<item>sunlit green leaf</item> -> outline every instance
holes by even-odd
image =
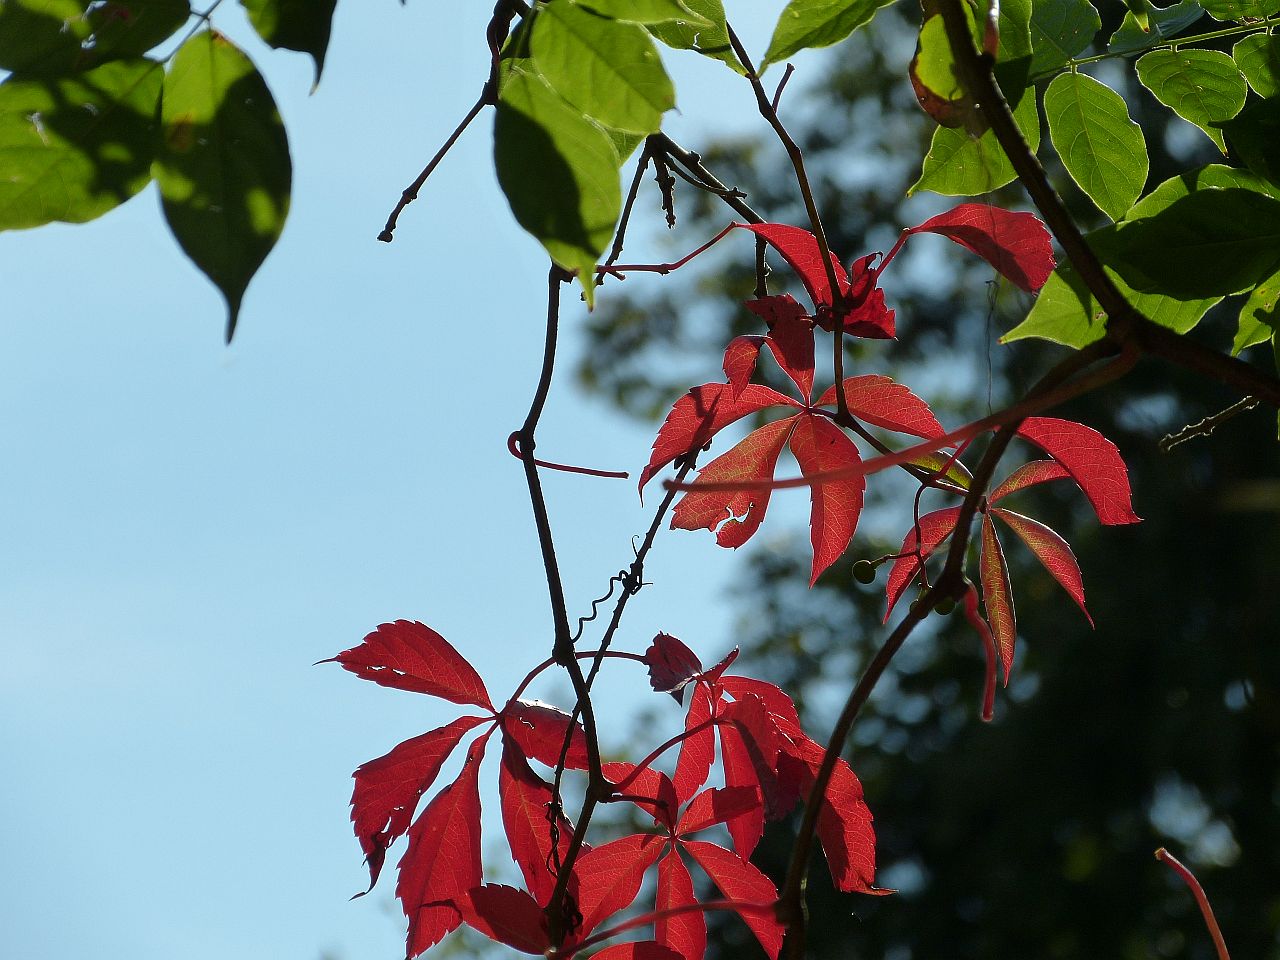
[[[1200,0],[1201,5],[1210,16],[1221,21],[1241,21],[1261,19],[1280,12],[1280,0]]]
[[[739,74],[745,74],[745,70],[732,49],[729,39],[725,19],[725,12],[721,0],[684,0],[684,5],[700,17],[710,22],[712,26],[704,27],[693,21],[683,20],[649,25],[650,34],[665,44],[676,49],[692,50],[710,58],[722,61]]]
[[[1237,43],[1232,50],[1232,56],[1238,68],[1245,77],[1250,87],[1261,97],[1273,97],[1280,93],[1280,37],[1263,33],[1247,37]]]
[[[100,4],[91,4],[86,15],[91,31],[86,52],[91,62],[98,63],[111,59],[141,56],[175,34],[190,18],[191,12],[188,0],[108,0]]]
[[[1139,80],[1154,96],[1181,117],[1203,130],[1225,155],[1226,149],[1220,124],[1236,115],[1244,106],[1247,90],[1244,78],[1229,55],[1216,51],[1194,49],[1155,50],[1140,58],[1135,65]]]
[[[1130,119],[1124,100],[1107,86],[1083,74],[1069,73],[1056,77],[1044,93],[1044,106],[1050,137],[1068,173],[1097,206],[1113,220],[1119,220],[1140,195],[1148,174],[1148,157],[1142,130]]]
[[[555,262],[566,269],[577,271],[589,304],[593,295],[593,269],[609,242],[620,213],[619,159],[606,133],[559,97],[543,80],[516,63],[504,73],[495,119],[495,160],[499,182],[518,222],[541,242]]]
[[[938,127],[934,132],[930,148],[924,160],[921,176],[908,192],[927,190],[944,195],[973,196],[988,192],[1010,182],[1016,176],[1012,166],[990,130],[975,139],[963,128]],[[1033,88],[1027,88],[1014,108],[1015,120],[1033,150],[1038,148],[1040,137],[1039,117]]]
[[[971,487],[973,477],[969,470],[958,459],[954,459],[950,453],[928,453],[912,459],[906,463],[926,469],[936,474],[946,466],[944,477],[955,485],[967,490]]]
[[[705,27],[711,25],[713,21],[706,19],[697,8],[697,4],[679,0],[572,0],[578,4],[608,18],[644,24],[654,24],[675,21],[683,21]],[[721,11],[721,23],[724,16]]]
[[[662,113],[674,106],[674,89],[649,35],[639,25],[606,19],[572,4],[555,2],[540,10],[533,27],[530,42],[533,66],[557,94],[583,114],[613,129],[643,134],[654,132],[661,126]]]
[[[109,0],[94,4],[87,0],[0,0],[0,67],[27,75],[52,76],[90,69],[112,60],[141,56],[174,34],[191,16],[187,0]]]
[[[1149,11],[1149,30],[1145,31],[1140,27],[1131,13],[1126,13],[1121,25],[1112,36],[1107,49],[1108,54],[1124,55],[1138,52],[1162,44],[1205,16],[1203,8],[1196,0],[1181,0],[1181,2],[1166,8],[1151,7]]]
[[[1256,286],[1241,309],[1238,320],[1238,331],[1233,343],[1232,354],[1236,355],[1248,347],[1265,342],[1280,333],[1280,273],[1276,273],[1264,280]]]
[[[164,82],[162,144],[153,167],[168,222],[182,249],[224,294],[229,309],[228,338],[232,334],[246,287],[282,232],[288,209],[291,183],[291,164],[285,129],[268,88],[249,58],[217,32],[203,31],[185,42],[176,55]]]
[[[880,8],[891,0],[791,0],[781,13],[760,70],[789,57],[801,50],[828,46],[842,41],[858,28],[869,22]]]
[[[1101,20],[1097,11],[1088,0],[1037,0],[1032,7],[1030,29],[1033,51],[1030,73],[1032,77],[1048,75],[1058,70],[1087,48],[1101,27]]]
[[[0,229],[27,228],[55,221],[86,222],[104,214],[140,191],[150,181],[155,135],[155,114],[161,91],[162,68],[152,60],[119,60],[86,72],[58,78],[13,79],[0,84],[0,224]]]
[[[315,84],[319,82],[327,50],[336,0],[240,0],[259,36],[273,48],[281,48],[311,54],[315,64]]]

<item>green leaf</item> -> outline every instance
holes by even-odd
[[[958,77],[944,21],[942,15],[933,15],[925,20],[920,29],[916,56],[912,63],[912,69],[917,80],[931,93],[946,101],[958,101],[964,98],[964,91]]]
[[[684,4],[698,16],[710,22],[711,26],[705,28],[690,20],[673,21],[650,25],[648,29],[653,36],[665,44],[675,49],[692,50],[705,56],[722,61],[737,73],[745,75],[746,71],[739,61],[729,41],[722,0],[684,0]]]
[[[572,0],[576,3],[601,15],[612,19],[644,24],[655,24],[676,21],[682,21],[704,27],[713,25],[714,21],[704,17],[695,9],[698,4],[677,0]],[[719,21],[723,23],[723,9]]]
[[[1238,355],[1243,349],[1273,339],[1280,330],[1280,271],[1264,280],[1256,286],[1241,309],[1238,319],[1238,331],[1233,344],[1232,355]]]
[[[946,466],[946,470],[943,476],[957,486],[965,490],[970,489],[973,478],[969,470],[958,460],[948,453],[929,453],[910,459],[907,463],[930,471],[936,475],[940,471]]]
[[[1151,217],[1166,209],[1175,202],[1199,190],[1214,189],[1245,189],[1280,198],[1276,187],[1246,170],[1218,164],[1209,164],[1170,178],[1159,185],[1134,205],[1125,215],[1125,221],[1134,221]]]
[[[1242,21],[1263,19],[1280,11],[1280,0],[1200,0],[1201,5],[1210,16],[1221,21]]]
[[[86,15],[90,28],[89,45],[86,50],[88,58],[95,64],[121,58],[141,56],[175,34],[190,18],[191,12],[188,0],[108,0],[104,3],[91,5]]]
[[[891,0],[791,0],[781,13],[761,67],[761,72],[770,65],[781,61],[804,49],[830,46],[843,40],[860,27],[869,22],[880,8],[888,4]]]
[[[1155,50],[1140,58],[1135,65],[1139,80],[1154,96],[1178,115],[1201,129],[1226,153],[1226,146],[1219,125],[1237,115],[1244,105],[1247,92],[1245,80],[1229,55],[1216,51],[1194,49]]]
[[[255,30],[266,43],[276,49],[286,49],[311,54],[315,65],[314,90],[320,79],[328,46],[336,0],[240,0]]]
[[[1232,56],[1238,68],[1245,77],[1250,87],[1261,97],[1273,97],[1280,93],[1280,37],[1259,33],[1245,38],[1237,43],[1232,50]]]
[[[923,189],[944,195],[973,196],[991,191],[1012,181],[1016,175],[1006,155],[995,139],[993,132],[989,130],[980,137],[974,138],[963,128],[938,127],[934,132],[930,148],[924,160],[921,176],[908,191],[909,195]],[[1034,88],[1026,88],[1014,108],[1014,117],[1032,149],[1039,148],[1040,129]]]
[[[663,113],[674,106],[674,90],[651,39],[640,25],[605,19],[571,3],[553,3],[541,9],[533,25],[530,43],[533,68],[569,104],[606,127],[642,134],[652,133],[660,127]]]
[[[291,181],[291,162],[285,129],[269,90],[250,60],[226,38],[214,31],[201,31],[179,48],[164,82],[162,143],[153,168],[170,228],[184,251],[222,292],[228,304],[228,341],[232,335],[246,287],[282,232],[289,205]]]
[[[52,76],[90,69],[112,60],[139,57],[175,33],[191,17],[188,0],[112,0],[92,4],[87,0],[0,0],[0,67],[29,76]]]
[[[1133,287],[1149,292],[1164,293],[1182,299],[1228,295],[1249,289],[1274,271],[1280,260],[1280,200],[1247,189],[1202,189],[1175,201],[1156,215],[1122,223],[1117,229],[1114,255],[1107,260]]]
[[[1040,77],[1056,72],[1088,47],[1101,26],[1101,20],[1097,10],[1086,0],[1041,0],[1032,5],[1030,32],[1033,52],[1030,70],[1031,77]]]
[[[1114,221],[1120,219],[1141,194],[1149,168],[1146,146],[1141,129],[1130,119],[1125,102],[1119,95],[1097,80],[1079,73],[1066,73],[1054,79],[1044,93],[1044,105],[1050,137],[1068,173],[1097,206]]]
[[[512,64],[503,75],[494,126],[495,158],[498,179],[519,224],[540,241],[556,264],[577,273],[589,305],[592,301],[595,263],[610,241],[620,212],[619,160],[607,134],[558,96],[545,81],[518,64]]]
[[[1181,0],[1181,2],[1166,8],[1151,7],[1149,11],[1149,31],[1144,31],[1131,13],[1126,13],[1121,25],[1112,36],[1107,49],[1108,54],[1120,56],[1135,53],[1162,44],[1205,16],[1203,8],[1197,0]]]
[[[1223,125],[1223,130],[1232,149],[1251,171],[1268,182],[1274,191],[1280,183],[1280,99],[1270,98],[1250,103],[1238,116]]]
[[[154,60],[118,60],[86,72],[59,78],[7,79],[0,88],[0,229],[28,228],[56,221],[79,223],[95,219],[139,192],[150,181],[155,135],[155,115],[160,97],[163,70]]]

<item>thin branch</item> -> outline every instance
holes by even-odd
[[[742,199],[736,196],[733,190],[725,185],[709,170],[703,165],[699,155],[680,146],[663,133],[651,135],[650,141],[656,144],[666,155],[680,166],[709,185],[726,204],[750,223],[758,224],[766,222],[764,218],[756,212]]]
[[[1185,426],[1179,430],[1164,437],[1157,443],[1161,452],[1167,453],[1179,445],[1193,438],[1212,435],[1218,426],[1232,418],[1259,405],[1257,397],[1247,396],[1223,410],[1196,423]]]
[[[796,70],[791,63],[787,63],[784,74],[777,87],[771,102],[771,108],[775,114],[778,112],[782,95],[785,88],[788,82]]]
[[[1224,939],[1206,894],[1193,873],[1163,847],[1155,851],[1156,859],[1168,864],[1190,889],[1199,907],[1214,944],[1219,960],[1230,960]]]
[[[635,928],[652,924],[657,920],[694,912],[726,911],[770,913],[776,908],[774,903],[743,901],[728,899],[717,899],[683,904],[649,912],[633,918],[591,936],[574,946],[570,956],[596,945]]]
[[[605,266],[609,266],[616,262],[622,252],[626,232],[633,210],[641,183],[643,175],[647,168],[650,160],[650,151],[647,142],[642,150],[620,217],[616,231],[613,245],[605,262]]]

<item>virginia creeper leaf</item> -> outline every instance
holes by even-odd
[[[706,782],[715,755],[715,729],[709,726],[682,739],[673,780],[675,792],[681,800],[687,800]],[[694,688],[686,718],[685,730],[690,732],[713,718],[713,701],[707,686],[699,683]]]
[[[465,734],[487,718],[462,717],[443,727],[402,742],[387,754],[361,765],[353,775],[355,783],[351,801],[353,825],[370,870],[370,890],[375,885],[384,862],[386,849],[408,829],[419,799],[433,784],[443,763]]]
[[[790,728],[799,729],[801,725],[798,713],[793,701],[783,690],[774,684],[754,678],[739,676],[726,676],[721,681],[722,688],[737,700],[749,695],[758,697],[770,713],[784,721]]]
[[[934,233],[948,238],[983,258],[1005,277],[1024,290],[1034,292],[1042,286],[1054,268],[1054,261],[1050,235],[1040,220],[1030,213],[1008,211],[988,204],[965,203],[909,229],[909,233]]]
[[[900,597],[921,570],[921,561],[927,558],[953,531],[960,511],[959,506],[930,512],[919,517],[919,536],[915,524],[908,532],[899,551],[900,557],[894,561],[886,585],[887,607],[884,618],[886,622]],[[915,556],[918,544],[919,557]]]
[[[807,403],[811,397],[814,377],[815,353],[813,329],[809,321],[804,316],[783,314],[774,318],[766,343],[779,366],[797,387],[803,400]]]
[[[654,928],[655,940],[674,950],[685,960],[702,960],[706,949],[707,931],[703,913],[690,911],[656,919]],[[659,863],[654,909],[661,911],[697,902],[691,877],[677,849],[671,849]]]
[[[644,797],[648,802],[637,804],[653,817],[656,824],[675,830],[675,816],[681,801],[677,796],[672,780],[665,774],[650,767],[638,771],[634,764],[615,762],[601,765],[604,776],[613,784],[620,784],[632,778],[624,791],[618,791],[634,797]]]
[[[683,836],[725,822],[758,807],[761,801],[759,791],[752,787],[728,787],[706,790],[696,795],[682,814],[676,831]]]
[[[862,375],[844,379],[844,390],[847,406],[853,416],[879,427],[924,438],[943,436],[945,432],[926,403],[904,386],[883,375]],[[834,385],[823,392],[816,406],[834,406],[836,402],[836,389]]]
[[[406,956],[415,958],[462,923],[461,903],[466,900],[468,891],[481,883],[480,824],[481,812],[477,777],[487,735],[473,742],[459,777],[435,797],[410,829],[407,849],[400,862],[396,895],[409,922]]]
[[[541,906],[526,892],[506,885],[487,884],[474,886],[462,903],[462,912],[467,924],[492,939],[526,953],[542,955],[549,945]]]
[[[593,955],[592,960],[640,960],[681,960],[681,955],[676,951],[664,945],[654,941],[641,941],[615,944],[608,947]]]
[[[654,24],[676,21],[683,21],[702,26],[710,26],[710,21],[703,20],[694,9],[698,4],[673,0],[573,0],[578,4],[604,17],[633,23]]]
[[[791,0],[781,13],[761,66],[761,72],[771,64],[783,61],[803,49],[825,47],[842,41],[857,29],[870,21],[881,7],[887,4],[890,0]]]
[[[380,685],[435,696],[455,703],[475,705],[493,711],[493,707],[483,682],[472,666],[442,637],[432,629],[416,621],[399,620],[382,624],[358,645],[325,662],[336,662],[362,679],[370,680]]]
[[[747,904],[760,904],[760,909],[741,907],[736,910],[753,933],[771,960],[777,960],[781,947],[784,930],[773,914],[772,905],[777,900],[777,890],[769,879],[749,862],[731,851],[704,841],[684,841],[684,846],[727,898]]]
[[[988,496],[988,503],[995,503],[1006,496],[1030,486],[1058,479],[1070,477],[1070,473],[1056,461],[1033,461],[1019,467],[995,488]]]
[[[1219,125],[1237,115],[1244,105],[1247,91],[1244,78],[1229,55],[1218,51],[1180,48],[1176,50],[1158,50],[1144,55],[1135,64],[1139,80],[1155,97],[1181,117],[1197,126],[1210,137],[1225,155],[1226,147]]]
[[[1138,198],[1146,181],[1149,165],[1142,129],[1131,120],[1123,98],[1105,85],[1084,74],[1067,73],[1056,77],[1045,91],[1044,102],[1050,137],[1067,171],[1090,199],[1113,221],[1120,220]]]
[[[718,726],[722,768],[726,787],[738,790],[758,791],[763,798],[764,791],[760,776],[760,764],[752,755],[751,749],[739,729],[731,725]],[[743,857],[750,857],[762,837],[765,814],[762,805],[756,804],[730,817],[726,823],[735,850]]]
[[[734,752],[733,762],[737,769],[732,780],[726,778],[726,786],[757,789],[764,805],[764,819],[771,821],[779,819],[788,813],[800,799],[799,784],[778,774],[778,757],[787,741],[776,718],[767,709],[763,701],[752,695],[744,695],[731,703],[720,705],[718,713],[726,722],[718,726],[725,757]],[[732,825],[739,822],[750,827],[755,821],[754,814],[735,813],[729,818],[730,834],[738,840]],[[738,848],[744,856],[749,855],[753,845]],[[742,761],[745,757],[753,774],[748,776]]]
[[[936,453],[930,453],[915,457],[907,463],[923,468],[936,476],[940,476],[963,490],[970,489],[972,482],[972,475],[964,465],[950,454]]]
[[[587,936],[605,919],[632,904],[637,897],[646,871],[655,863],[665,846],[665,838],[651,834],[633,834],[607,843],[582,855],[576,862],[575,871],[578,908],[582,916],[581,937]]]
[[[557,707],[537,701],[518,700],[507,705],[502,712],[504,732],[516,742],[525,755],[553,767],[558,764],[572,717]],[[564,761],[567,769],[586,769],[588,765],[585,733],[580,723],[574,723],[574,733]]]
[[[920,177],[907,192],[912,194],[919,190],[927,190],[944,195],[973,196],[987,193],[1010,182],[1016,175],[1008,158],[990,130],[975,139],[963,128],[938,127],[934,132],[930,147],[924,159]],[[1010,93],[1015,121],[1033,151],[1039,148],[1040,126],[1036,98],[1032,87],[1015,95]]]
[[[1030,28],[1033,50],[1029,73],[1033,79],[1054,73],[1087,48],[1101,27],[1101,20],[1098,12],[1088,0],[1039,0],[1032,5]]]
[[[248,284],[281,235],[289,207],[292,169],[285,129],[267,85],[247,56],[216,31],[206,30],[193,36],[180,47],[164,80],[161,144],[153,167],[168,224],[183,250],[221,291],[228,305],[227,339],[233,335],[241,303]]]
[[[745,75],[745,71],[732,49],[725,21],[725,12],[721,0],[684,0],[684,4],[698,16],[710,22],[712,26],[704,27],[694,19],[673,21],[649,25],[649,32],[666,45],[676,49],[692,50],[710,58],[720,60],[736,72]]]
[[[1037,445],[1068,471],[1090,501],[1103,525],[1117,525],[1139,522],[1141,518],[1133,512],[1127,469],[1115,445],[1096,430],[1076,422],[1046,417],[1031,417],[1025,419],[1017,431],[1018,435]]]
[[[1280,271],[1260,283],[1250,294],[1240,311],[1238,319],[1238,330],[1233,345],[1232,353],[1236,356],[1242,349],[1270,340],[1280,328]]]
[[[643,658],[647,666],[650,683],[655,692],[668,693],[679,703],[683,704],[684,688],[704,670],[700,659],[679,638],[659,632],[655,637]]]
[[[863,503],[865,476],[855,476],[824,481],[811,484],[811,539],[813,554],[810,585],[814,584],[820,575],[837,560],[847,547],[855,532]],[[856,446],[841,430],[828,420],[809,414],[801,414],[796,419],[795,427],[790,436],[789,445],[805,477],[861,463],[861,458]]]
[[[160,96],[163,72],[155,61],[138,59],[113,62],[84,73],[60,78],[38,79],[7,78],[0,86],[0,224],[0,230],[29,228],[55,221],[78,223],[95,219],[132,197],[149,182],[154,148],[155,114]]]
[[[999,653],[1007,686],[1015,652],[1016,634],[1015,611],[1006,563],[1001,545],[990,517],[985,514],[982,519],[982,533],[979,569],[985,610]]]
[[[1237,67],[1245,77],[1248,84],[1260,97],[1269,98],[1280,94],[1280,37],[1264,33],[1245,37],[1232,48],[1232,57]]]
[[[767,487],[749,490],[703,492],[696,489],[698,482],[751,481],[766,482],[771,479],[779,456],[794,425],[794,417],[766,425],[754,431],[733,448],[701,469],[692,489],[676,504],[671,521],[672,528],[692,530],[704,528],[716,532],[717,544],[737,549],[751,537],[764,519],[771,493]]]
[[[735,400],[746,387],[754,373],[760,348],[764,345],[766,337],[757,335],[745,335],[736,337],[730,341],[724,352],[723,367],[728,382],[732,389],[731,396]]]
[[[663,113],[675,106],[674,89],[648,33],[638,24],[606,19],[572,3],[551,3],[539,8],[530,37],[533,66],[550,87],[580,113],[610,128],[641,134],[650,134],[660,127]]]
[[[520,64],[513,64],[503,73],[494,123],[495,164],[499,182],[519,224],[542,244],[553,260],[565,270],[576,271],[589,307],[594,299],[594,266],[611,238],[620,213],[619,158],[606,132],[568,104],[541,78]],[[537,178],[528,175],[532,169],[538,172]]]
[[[807,230],[784,224],[765,223],[761,224],[734,224],[762,237],[779,252],[800,278],[816,307],[831,306],[834,301],[831,284],[822,260],[821,251],[815,236]],[[849,277],[833,252],[831,263],[837,283],[842,290],[847,289]]]
[[[511,853],[525,880],[527,888],[540,904],[547,904],[557,880],[549,867],[551,848],[551,824],[549,812],[553,798],[551,786],[534,773],[514,740],[504,739],[499,784],[503,822]],[[572,835],[572,825],[561,815],[557,820],[559,854],[564,857]]]
[[[711,383],[692,388],[675,403],[655,438],[649,463],[641,473],[639,484],[640,490],[659,471],[679,457],[703,447],[723,428],[750,414],[774,405],[798,406],[795,400],[762,385],[748,385],[735,397],[731,385]]]
[[[996,506],[990,512],[1007,524],[1023,540],[1053,577],[1058,581],[1082,610],[1092,627],[1093,621],[1085,606],[1084,592],[1080,570],[1069,545],[1054,530],[1032,519]]]
[[[311,55],[315,65],[313,88],[319,83],[330,37],[331,26],[336,0],[240,0],[256,32],[272,48],[293,50]]]
[[[1204,16],[1204,9],[1197,0],[1180,0],[1180,2],[1165,8],[1150,6],[1148,10],[1148,29],[1143,29],[1131,13],[1126,13],[1121,25],[1112,36],[1107,47],[1107,53],[1114,56],[1128,55],[1159,45],[1178,34]]]

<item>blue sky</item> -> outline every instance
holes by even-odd
[[[489,118],[480,120],[407,213],[391,246],[373,240],[392,202],[472,101],[484,78],[484,4],[356,4],[340,2],[325,77],[313,97],[308,58],[264,49],[246,30],[239,9],[225,3],[215,20],[261,64],[288,124],[295,170],[292,212],[282,240],[248,291],[235,344],[224,348],[222,300],[167,236],[153,189],[93,224],[0,234],[5,309],[0,316],[0,723],[1,917],[6,955],[23,960],[226,960],[399,957],[404,933],[388,877],[369,899],[346,902],[362,884],[361,856],[346,819],[352,768],[454,715],[452,706],[379,688],[316,661],[353,645],[379,622],[406,616],[430,623],[476,663],[499,698],[550,648],[550,622],[522,473],[504,443],[523,416],[541,349],[545,262],[537,245],[516,228],[491,176]],[[656,584],[634,600],[619,642],[639,651],[658,628],[678,634],[709,658],[724,651],[734,619],[723,594],[738,561],[703,535],[663,537],[645,573]],[[630,538],[648,524],[631,483],[552,475],[546,480],[571,606],[580,613],[630,555]],[[539,445],[548,458],[635,471],[645,461],[652,431],[620,419],[575,391],[567,375],[556,382]],[[670,55],[683,109],[666,127],[690,147],[755,116],[749,88],[717,63]],[[636,709],[653,704],[642,674],[625,666],[602,683],[608,744],[625,750]],[[781,2],[737,13],[742,34],[760,52]],[[564,312],[566,373],[585,314],[573,301]],[[565,700],[559,680],[534,692]]]

